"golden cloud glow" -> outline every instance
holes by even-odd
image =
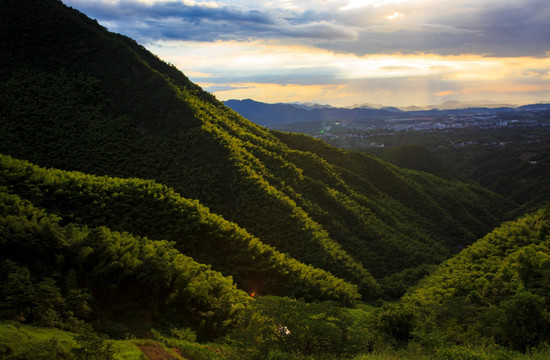
[[[232,99],[242,99],[251,98],[258,101],[274,103],[279,102],[295,102],[299,99],[322,99],[319,101],[341,100],[342,97],[349,95],[344,91],[347,86],[343,84],[337,85],[328,85],[316,84],[310,85],[290,84],[260,83],[234,83],[230,85],[236,88],[220,91],[214,91],[214,95],[223,100]],[[203,88],[207,88],[216,84],[205,82],[207,83],[199,83]]]
[[[385,18],[391,21],[391,20],[395,20],[397,18],[404,16],[402,13],[395,12],[394,14],[387,16]]]
[[[512,98],[518,94],[523,94],[530,99],[550,100],[550,58],[538,58],[532,57],[510,58],[485,57],[477,55],[454,55],[446,56],[429,54],[360,56],[300,46],[287,46],[274,42],[219,42],[212,43],[184,42],[159,42],[149,46],[152,51],[173,64],[204,87],[212,86],[225,89],[214,93],[222,100],[248,98],[268,102],[319,102],[342,106],[356,103],[373,102],[396,106],[413,104],[426,105],[417,101],[432,102],[438,100],[459,99],[474,94],[484,99],[500,99],[507,94]]]
[[[409,2],[412,0],[350,0],[347,5],[341,8],[341,10],[348,10],[360,8],[368,6],[373,6],[377,7],[388,4],[393,3],[398,3]]]

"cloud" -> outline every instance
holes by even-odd
[[[509,101],[515,97],[537,101],[549,99],[550,61],[550,2],[544,0],[278,0],[63,0],[112,30],[132,37],[165,60],[174,64],[191,78],[221,98],[252,98],[266,102],[285,101],[317,102],[344,105],[369,102],[395,105],[428,104],[451,100],[474,100],[478,98]]]
[[[167,39],[209,42],[219,40],[229,41],[276,40],[302,45],[319,47],[329,50],[347,52],[359,55],[385,53],[483,54],[493,56],[544,56],[550,49],[550,3],[546,0],[510,0],[506,1],[488,0],[467,0],[458,2],[454,0],[400,1],[396,0],[364,1],[337,0],[282,1],[222,0],[215,1],[167,0],[158,1],[120,0],[66,0],[66,2],[109,26],[111,30],[125,33],[141,42]]]
[[[243,6],[218,3],[214,7],[212,3],[177,1],[145,2],[134,0],[109,1],[105,0],[65,0],[68,4],[77,8],[89,15],[115,28],[110,30],[119,31],[143,41],[166,39],[198,41],[232,40],[243,41],[254,39],[305,39],[348,40],[356,38],[356,31],[342,24],[337,25],[330,21],[315,17],[310,18],[298,12],[284,9],[248,8]]]
[[[204,87],[204,90],[212,93],[217,92],[231,91],[240,90],[250,89],[254,87],[250,86],[243,86],[223,85],[215,85],[213,86],[208,86]]]

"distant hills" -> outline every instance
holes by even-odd
[[[403,109],[392,107],[385,107],[375,108],[359,105],[353,108],[340,108],[311,104],[305,105],[281,103],[269,104],[247,99],[245,100],[228,100],[223,103],[250,120],[260,125],[270,127],[294,123],[329,120],[334,121],[349,121],[360,120],[373,122],[380,119],[408,116],[412,117],[419,116],[434,116],[448,114],[483,113],[488,114],[496,114],[505,112],[526,111],[550,111],[550,104],[537,104],[514,107],[508,106],[499,106],[494,104],[481,106],[473,103],[463,103],[456,101],[445,103],[438,107],[429,109],[425,109],[418,107],[410,107]]]
[[[358,108],[353,109],[312,106],[303,106],[295,104],[286,104],[282,103],[276,104],[268,104],[248,99],[246,100],[228,100],[223,103],[244,117],[260,125],[270,127],[277,125],[301,122],[324,120],[358,120],[385,117],[393,115],[393,112],[386,110]]]

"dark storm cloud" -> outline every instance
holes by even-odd
[[[479,27],[482,34],[481,43],[488,45],[490,54],[500,56],[515,56],[526,55],[543,56],[546,52],[550,52],[550,3],[546,0],[535,0],[516,3],[494,9],[487,9],[480,18],[481,21]]]

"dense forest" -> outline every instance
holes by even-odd
[[[487,358],[497,353],[508,359],[538,352],[544,357],[550,320],[545,290],[548,247],[548,210],[541,210],[493,231],[519,204],[451,172],[443,164],[437,164],[448,176],[400,167],[370,155],[338,149],[308,136],[271,131],[242,118],[166,63],[129,38],[111,32],[58,0],[0,1],[0,293],[0,357],[10,359],[62,358],[67,359],[155,359],[151,352],[164,352],[165,358],[214,359],[303,359],[392,357]],[[522,326],[523,338],[511,336],[510,330]]]

